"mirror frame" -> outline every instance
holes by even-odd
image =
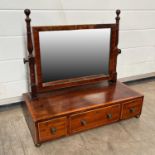
[[[116,82],[117,78],[116,66],[117,62],[117,56],[120,52],[120,49],[117,48],[118,42],[119,27],[119,23],[120,17],[119,18],[120,10],[115,11],[117,15],[116,19],[116,23],[112,24],[95,24],[79,25],[49,26],[35,26],[31,27],[30,23],[31,19],[29,18],[30,12],[29,8],[24,11],[27,17],[26,19],[27,29],[27,46],[29,54],[28,60],[24,59],[24,63],[29,62],[30,73],[31,87],[31,98],[36,97],[38,93],[59,89],[63,88],[76,86],[93,83],[105,80],[110,80],[108,81]],[[95,29],[103,29],[106,28],[111,28],[110,45],[109,66],[109,75],[101,75],[83,76],[83,77],[67,79],[54,81],[43,83],[42,76],[41,66],[40,51],[40,47],[39,32],[46,31],[51,31],[74,30]],[[33,31],[33,35],[34,49],[35,53],[33,57],[33,46],[31,32],[31,28]]]
[[[114,63],[116,57],[115,56],[115,47],[116,41],[115,37],[116,33],[116,24],[95,24],[93,25],[77,25],[59,26],[36,26],[32,27],[33,33],[34,48],[35,54],[36,72],[37,84],[37,88],[38,92],[41,92],[45,90],[51,90],[58,89],[62,88],[75,86],[79,85],[86,84],[103,80],[111,80],[112,78],[113,69],[115,68]],[[105,28],[110,28],[111,32],[110,41],[109,62],[109,74],[107,75],[101,75],[86,76],[75,78],[65,79],[54,81],[43,83],[41,65],[41,58],[40,43],[39,32],[48,31],[67,31],[74,30],[95,29],[103,29]]]

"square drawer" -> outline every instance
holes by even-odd
[[[123,104],[121,116],[121,119],[125,119],[140,115],[141,114],[142,106],[143,98],[139,98],[141,99],[137,99]]]
[[[50,140],[60,137],[67,135],[67,121],[66,117],[61,117],[63,118],[59,118],[46,121],[40,122],[39,121],[38,125],[39,141],[43,142],[44,141]]]
[[[70,120],[70,131],[71,133],[75,133],[81,131],[96,127],[102,125],[111,123],[119,120],[120,116],[120,105],[118,104],[119,105],[108,106],[110,107],[101,108],[93,110],[90,111],[77,114],[71,115]]]

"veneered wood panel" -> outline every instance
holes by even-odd
[[[60,90],[42,94],[38,95],[38,99],[31,100],[31,99],[28,94],[24,94],[24,100],[25,100],[34,121],[39,121],[51,118],[83,111],[89,110],[100,107],[103,107],[117,103],[119,103],[137,98],[141,97],[141,94],[129,89],[123,84],[119,82],[115,83],[111,83],[106,81],[95,84],[91,84],[83,86],[79,86],[74,88],[68,88]]]
[[[94,84],[65,89],[57,91],[50,92],[42,94],[37,98],[33,99],[30,98],[29,94],[24,95],[25,106],[23,108],[27,110],[29,116],[25,115],[27,121],[31,121],[27,123],[30,125],[32,121],[35,125],[35,128],[30,130],[33,135],[38,135],[38,139],[33,136],[36,145],[39,145],[44,142],[50,140],[64,136],[66,136],[77,132],[82,131],[103,125],[118,121],[120,120],[120,115],[122,119],[137,116],[135,117],[139,117],[141,113],[141,110],[139,110],[142,106],[143,99],[143,95],[142,95],[131,89],[127,86],[119,82],[115,83],[111,83],[107,81],[103,81],[105,82],[98,84]],[[133,109],[133,114],[127,113],[131,108],[135,108],[135,112]],[[31,116],[32,120],[27,119]]]
[[[120,105],[118,104],[115,105],[106,107],[107,108],[101,108],[89,111],[90,112],[86,112],[73,115],[70,116],[70,131],[71,133],[75,133],[81,131],[96,127],[102,125],[111,123],[119,120],[120,116]]]
[[[142,97],[141,99],[134,100],[130,102],[124,103],[123,103],[121,115],[121,119],[125,119],[130,118],[134,116],[139,115],[141,114],[142,106],[142,99],[143,101]]]
[[[59,118],[46,121],[42,122],[39,122],[38,124],[39,140],[39,141],[43,142],[44,141],[50,140],[63,136],[67,135],[67,121],[66,117],[61,117],[63,118]]]

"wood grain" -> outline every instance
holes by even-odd
[[[25,112],[25,117],[33,138],[36,145],[40,144],[43,142],[64,136],[72,134],[77,132],[87,130],[99,126],[107,124],[114,122],[119,121],[122,113],[123,113],[123,119],[136,116],[140,116],[142,107],[143,95],[131,89],[127,86],[119,82],[113,83],[106,81],[100,83],[81,86],[50,92],[38,95],[38,97],[32,100],[28,94],[24,94],[24,98],[25,102],[23,108]],[[131,115],[125,113],[129,110],[128,107],[134,107],[137,111]],[[52,128],[56,129],[55,134],[52,134],[51,131]],[[138,103],[138,109],[136,108]],[[129,117],[124,117],[124,115],[127,116]]]
[[[31,91],[30,94],[32,98],[37,97],[37,94],[47,91],[49,91],[64,88],[76,86],[100,82],[98,81],[108,80],[112,82],[116,82],[117,78],[116,66],[117,62],[117,56],[120,52],[120,49],[118,49],[119,27],[120,14],[120,10],[116,10],[116,23],[106,24],[96,24],[78,25],[48,26],[36,26],[32,27],[33,31],[33,39],[35,50],[35,58],[33,55],[33,48],[31,32],[31,27],[30,23],[31,19],[30,20],[29,16],[31,12],[28,8],[24,10],[26,16],[27,32],[27,50],[28,48],[29,55],[28,59],[24,59],[24,62],[29,62],[30,74]],[[95,29],[103,29],[105,28],[109,28],[111,29],[110,40],[110,44],[109,69],[108,67],[109,72],[108,75],[100,74],[102,75],[93,75],[76,78],[65,79],[54,81],[46,82],[44,83],[42,78],[41,61],[40,40],[39,36],[39,32],[44,31],[51,31],[74,30]]]
[[[97,84],[93,84],[85,86],[81,86],[73,88],[56,91],[51,92],[38,95],[38,98],[32,101],[28,94],[24,94],[24,100],[25,100],[31,116],[33,120],[38,121],[39,121],[60,116],[68,114],[70,114],[78,112],[82,110],[84,111],[93,109],[94,108],[102,107],[110,105],[116,103],[120,103],[124,101],[133,100],[131,99],[142,97],[140,96],[142,95],[137,92],[131,90],[123,84],[119,82],[115,83],[110,83],[106,81]]]
[[[41,142],[49,140],[51,140],[62,137],[62,136],[66,136],[67,134],[67,121],[66,117],[60,117],[62,118],[53,119],[48,121],[40,122],[38,124],[39,139]]]
[[[121,119],[125,119],[130,118],[137,115],[140,115],[141,113],[142,108],[143,98],[141,98],[127,103],[124,103],[122,108]]]
[[[119,24],[117,19],[117,24],[99,24],[79,25],[73,25],[53,26],[35,26],[31,29],[33,29],[33,33],[35,52],[36,71],[37,87],[37,92],[39,93],[47,91],[59,89],[69,87],[77,86],[87,84],[94,83],[105,80],[110,80],[115,82],[117,77],[116,68],[117,59],[118,51],[117,45],[118,43],[118,26]],[[69,30],[67,31],[74,30],[94,29],[103,29],[105,28],[109,28],[111,29],[110,44],[110,50],[109,67],[109,71],[108,75],[100,74],[102,75],[93,75],[76,78],[66,79],[64,79],[56,81],[52,81],[44,83],[43,84],[41,65],[41,56],[40,45],[39,32],[48,31],[56,31]]]
[[[109,106],[105,108],[101,108],[93,110],[86,112],[73,115],[71,115],[70,120],[70,131],[71,133],[75,133],[81,131],[86,130],[102,125],[111,123],[119,120],[120,114],[120,106],[118,103],[117,105]]]

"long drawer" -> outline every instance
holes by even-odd
[[[111,106],[108,107],[102,108],[101,108],[93,110],[86,112],[81,113],[72,115],[70,117],[70,133],[74,133],[85,130],[96,127],[102,125],[111,123],[119,120],[120,118],[120,109],[121,109],[119,104]]]

